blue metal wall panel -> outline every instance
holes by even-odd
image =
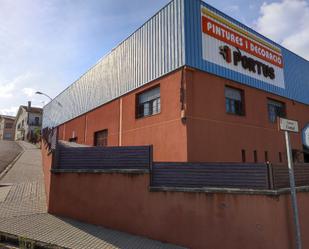
[[[184,32],[183,28],[184,18],[184,0],[174,0],[163,8],[140,28],[102,59],[79,79],[60,94],[52,101],[44,107],[43,118],[43,127],[53,127],[83,114],[145,84],[170,72],[184,65]]]
[[[309,62],[306,60],[298,56],[272,41],[237,21],[205,3],[199,0],[185,0],[185,12],[184,16],[185,20],[185,45],[186,51],[185,55],[186,65],[235,81],[241,83],[257,88],[285,97],[307,104],[309,104]],[[268,42],[276,46],[281,48],[284,64],[285,89],[281,88],[242,74],[228,69],[202,59],[202,43],[201,10],[201,5],[206,7],[244,29],[262,38]]]

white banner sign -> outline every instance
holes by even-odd
[[[237,25],[231,22],[207,8],[203,6],[201,7],[202,23],[202,43],[203,59],[216,64],[267,83],[281,88],[285,88],[283,67],[283,59],[281,49]]]

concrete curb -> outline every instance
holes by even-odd
[[[11,234],[3,232],[0,232],[0,242],[2,243],[6,243],[13,246],[18,246],[18,248],[40,249],[70,249],[66,247],[63,247],[48,243],[35,240],[26,238],[24,237]]]
[[[11,169],[22,155],[25,151],[25,149],[17,143],[21,148],[22,150],[15,158],[11,163],[6,166],[4,170],[0,173],[0,180],[2,180],[2,179]]]
[[[276,190],[265,190],[247,189],[225,188],[206,187],[196,188],[174,187],[149,187],[149,191],[152,192],[173,192],[194,193],[200,193],[215,194],[213,193],[222,194],[231,194],[252,195],[258,195],[275,196],[279,196],[285,194],[290,194],[290,189],[288,188],[284,188]],[[299,192],[309,192],[309,186],[304,186],[300,187],[296,187],[296,191]]]

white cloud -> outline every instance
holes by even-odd
[[[32,88],[23,88],[23,90],[22,90],[25,95],[29,97],[31,97],[35,96],[35,94],[36,90]]]
[[[15,86],[14,83],[10,83],[6,84],[0,84],[0,97],[3,98],[9,98],[13,96],[13,91],[15,90]]]
[[[0,114],[5,115],[16,116],[17,112],[19,107],[14,106],[12,107],[0,109]]]
[[[159,8],[166,4],[169,0],[146,1],[134,0],[130,1],[120,0],[116,1],[112,0],[96,1],[56,0],[52,1],[30,0],[32,1],[18,0],[13,1],[7,0],[0,0],[0,111],[11,112],[11,106],[27,105],[27,101],[32,101],[33,106],[41,106],[49,101],[45,96],[33,95],[34,89],[42,91],[53,97],[55,96],[78,78],[102,56],[139,26]]]
[[[309,60],[309,49],[308,51],[309,43],[309,7],[308,3],[304,0],[283,0],[279,2],[267,3],[263,3],[260,9],[260,16],[255,24],[257,31],[261,33],[267,37],[281,44],[285,47],[305,58]]]

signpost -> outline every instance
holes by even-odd
[[[295,183],[293,164],[292,158],[291,147],[290,141],[289,132],[299,132],[298,122],[296,121],[280,118],[280,129],[284,131],[285,133],[286,144],[287,154],[289,173],[291,197],[293,212],[294,223],[295,227],[296,245],[296,249],[300,249],[302,248],[300,227],[298,210],[296,194]]]

